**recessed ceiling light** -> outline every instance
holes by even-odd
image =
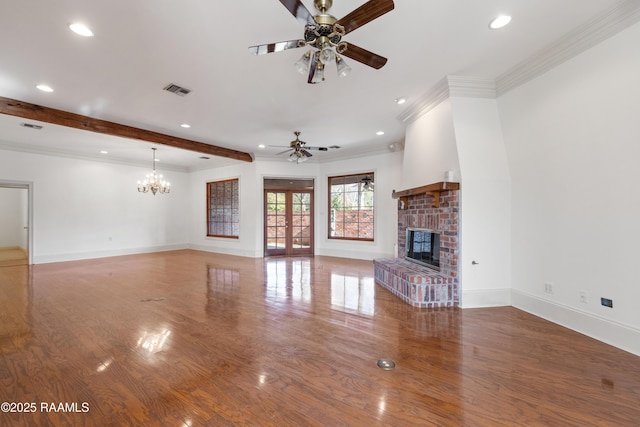
[[[401,105],[405,103],[406,102],[406,98],[403,97],[395,99],[395,102],[397,105]]]
[[[186,123],[184,123],[180,125],[183,128],[189,128],[192,126]]]
[[[93,37],[94,35],[92,31],[85,25],[80,23],[73,23],[69,25],[69,27],[73,32],[81,36],[86,37]]]
[[[491,29],[499,29],[504,27],[510,23],[512,18],[508,15],[500,15],[494,19],[490,22],[489,27]]]
[[[385,134],[384,131],[380,131],[376,132],[376,135],[381,136]]]
[[[258,148],[264,149],[266,146],[264,144],[260,144],[259,143]]]
[[[42,91],[47,92],[51,92],[55,91],[49,86],[44,84],[39,84],[35,86],[37,87],[36,88]]]
[[[100,153],[103,154],[108,154],[108,151],[104,150],[101,150]]]

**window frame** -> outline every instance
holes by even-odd
[[[361,173],[329,176],[327,181],[328,183],[327,191],[328,197],[328,212],[327,235],[329,240],[337,240],[358,241],[371,242],[375,241],[375,177],[375,172],[372,171]],[[362,210],[362,206],[358,206],[357,210],[358,214],[358,237],[332,236],[332,226],[334,214],[334,210],[332,204],[333,195],[339,192],[332,192],[332,180],[356,177],[370,176],[374,185],[374,187],[371,191],[372,195],[372,202],[371,211],[372,217],[370,222],[371,224],[371,237],[360,237],[360,213]],[[358,188],[358,193],[362,193],[360,185]]]
[[[239,239],[240,231],[240,191],[239,178],[233,178],[229,179],[206,182],[207,199],[206,228],[206,233],[207,237],[211,237],[235,239]],[[224,195],[224,186],[229,183],[235,183],[235,194],[234,191],[234,187],[232,186],[231,202],[229,203],[231,211],[229,221],[212,221],[212,186],[222,185],[222,191]],[[230,224],[230,229],[232,230],[236,229],[238,234],[225,234],[224,232],[220,234],[211,233],[211,226],[212,222],[217,222],[223,224],[223,230],[225,224]],[[228,207],[226,197],[218,208],[224,210]],[[237,201],[237,206],[234,206],[234,201]],[[234,220],[234,216],[238,219]]]

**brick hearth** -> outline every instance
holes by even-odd
[[[374,260],[376,282],[390,291],[406,302],[417,307],[432,308],[457,306],[459,301],[458,261],[459,257],[459,239],[458,228],[459,211],[458,190],[439,189],[437,195],[431,192],[407,195],[400,203],[399,208],[404,204],[405,209],[400,209],[398,213],[398,258]],[[405,259],[406,231],[407,227],[430,229],[440,233],[440,272],[419,264]]]

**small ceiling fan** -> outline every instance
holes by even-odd
[[[394,9],[394,0],[371,0],[351,12],[339,20],[328,13],[334,0],[314,0],[314,4],[319,13],[313,16],[300,0],[279,0],[295,18],[305,26],[304,34],[302,39],[252,46],[248,48],[250,53],[257,55],[283,51],[289,49],[311,46],[313,49],[305,53],[295,65],[297,70],[303,74],[308,74],[308,83],[313,84],[324,81],[324,68],[330,62],[335,61],[339,76],[346,76],[351,70],[340,54],[377,69],[382,67],[388,62],[386,58],[350,43],[342,41],[342,37]]]
[[[301,133],[300,131],[295,131],[294,133],[296,137],[295,140],[291,141],[288,148],[281,152],[277,153],[278,155],[286,153],[291,152],[289,156],[288,161],[299,163],[305,162],[310,157],[313,155],[307,150],[329,151],[327,150],[331,149],[337,149],[341,147],[334,145],[327,147],[319,147],[307,146],[305,142],[300,140],[299,137]],[[283,147],[281,146],[270,146],[273,147]]]

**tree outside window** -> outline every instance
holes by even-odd
[[[329,177],[329,239],[359,240],[374,241],[374,172],[362,174]]]

